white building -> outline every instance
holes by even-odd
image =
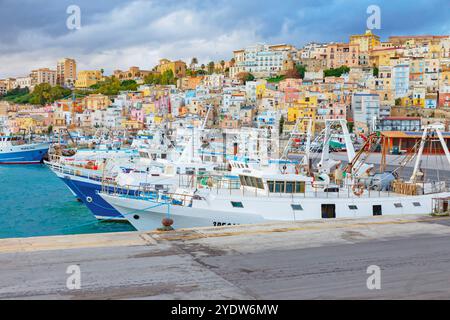
[[[360,131],[364,133],[371,130],[376,123],[380,117],[380,99],[378,94],[362,93],[355,93],[352,97],[352,103],[353,117],[357,131]]]
[[[22,89],[28,87],[30,90],[32,87],[32,79],[29,75],[28,77],[22,77],[16,78],[15,82],[15,86],[16,88],[18,87]]]
[[[42,69],[33,70],[30,75],[31,79],[31,82],[32,86],[38,85],[40,84],[47,83],[51,85],[51,86],[55,86],[56,84],[56,72],[55,70],[51,70],[47,68],[40,68]]]
[[[234,51],[235,65],[230,68],[230,77],[234,77],[241,72],[248,72],[254,75],[255,77],[260,78],[273,76],[279,74],[283,69],[284,64],[290,59],[292,59],[292,55],[295,50],[296,49],[289,45],[272,45],[258,44],[242,50]]]
[[[392,82],[394,90],[395,99],[404,97],[408,96],[409,84],[409,79],[410,69],[409,64],[397,64],[399,65],[395,65],[392,69]]]

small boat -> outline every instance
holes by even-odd
[[[50,145],[49,143],[38,143],[26,142],[23,137],[9,136],[0,136],[0,164],[37,164],[42,162],[49,149]]]

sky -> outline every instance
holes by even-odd
[[[450,35],[450,0],[369,0],[188,0],[0,0],[0,78],[25,76],[33,69],[43,67],[56,68],[56,60],[65,57],[76,58],[78,70],[103,69],[107,75],[117,69],[126,70],[133,65],[146,70],[151,69],[161,58],[180,59],[188,63],[196,56],[201,63],[207,64],[211,60],[231,59],[233,51],[257,43],[281,44],[286,43],[300,47],[309,42],[346,42],[351,34],[364,33],[369,15],[366,11],[369,5],[379,5],[381,16],[381,29],[373,31],[385,41],[391,35],[410,35],[427,34]],[[80,28],[71,30],[65,25],[70,16],[66,11],[71,4],[80,7]]]

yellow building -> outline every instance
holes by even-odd
[[[121,126],[123,128],[130,130],[140,130],[144,128],[144,124],[136,120],[124,120],[126,121],[122,121]]]
[[[397,56],[397,48],[382,48],[384,49],[379,49],[373,50],[371,51],[369,61],[370,59],[370,66],[374,66],[378,67],[383,66],[389,66],[390,64],[390,59]]]
[[[157,72],[161,73],[161,74],[165,72],[166,71],[170,70],[173,72],[174,76],[178,78],[182,78],[186,76],[186,63],[182,61],[171,61],[167,59],[161,59],[158,66],[157,67]]]
[[[146,70],[142,70],[138,67],[134,66],[131,66],[128,71],[116,70],[113,73],[116,78],[122,81],[123,80],[132,80],[143,79],[154,72]]]
[[[266,88],[266,81],[263,81],[263,82],[256,85],[256,95],[257,99],[261,99],[265,94]]]
[[[309,97],[305,97],[298,100],[292,103],[288,110],[288,122],[294,124],[296,123],[298,119],[304,118],[299,124],[298,129],[302,132],[306,132],[309,124],[309,118],[312,119],[312,131],[315,132],[315,122],[317,115],[317,106],[318,102],[316,96]]]
[[[84,107],[90,110],[103,110],[107,108],[111,105],[111,101],[108,96],[101,94],[92,94],[88,96],[87,96],[83,99],[82,103]]]
[[[403,97],[400,101],[400,106],[409,107],[413,106],[416,107],[422,107],[422,109],[425,105],[425,100],[424,98]]]
[[[86,70],[84,71],[79,71],[77,75],[77,79],[75,83],[75,87],[78,88],[88,88],[93,85],[97,84],[98,82],[102,80],[103,77],[101,71],[97,70]]]
[[[155,103],[143,103],[142,105],[142,109],[145,115],[149,115],[154,114],[157,112]]]
[[[367,30],[364,35],[352,35],[350,38],[350,43],[353,44],[359,44],[360,48],[360,52],[367,52],[373,50],[373,48],[379,46],[380,44],[380,37],[376,35],[373,34],[371,30]]]

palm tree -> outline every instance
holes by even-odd
[[[209,62],[208,67],[208,71],[211,75],[214,71],[215,63],[212,61],[210,62]]]
[[[222,68],[223,71],[225,65],[225,61],[223,59],[222,61],[221,59],[220,64]]]

